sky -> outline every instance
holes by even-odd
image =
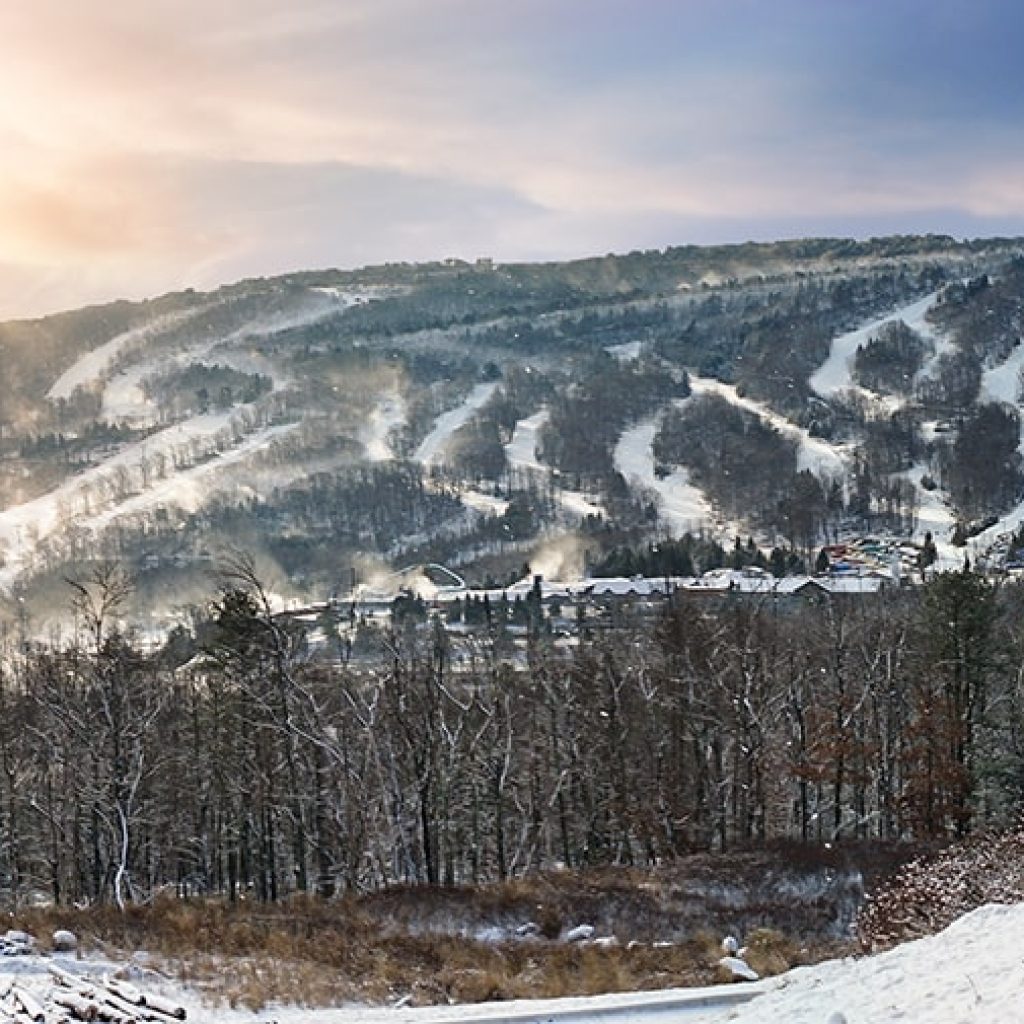
[[[94,0],[0,0],[0,317],[27,316],[122,297],[134,298],[291,270],[446,257],[545,260],[676,245],[824,235],[860,236],[931,231],[961,237],[1024,235],[1024,6],[1016,0]]]

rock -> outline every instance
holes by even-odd
[[[718,962],[719,966],[726,970],[731,976],[733,980],[754,981],[759,980],[759,975],[743,960],[737,957],[731,956],[724,956]]]
[[[540,934],[540,926],[535,922],[529,921],[515,928],[515,934],[519,937],[523,938],[534,937]]]
[[[26,932],[12,929],[6,932],[0,939],[0,955],[7,956],[17,956],[31,954],[35,948],[35,939]]]
[[[72,952],[76,950],[78,946],[77,936],[69,930],[63,929],[59,929],[53,932],[52,939],[52,947],[55,952]]]
[[[727,956],[735,956],[739,948],[738,940],[733,935],[728,935],[722,940],[721,945],[723,953]]]
[[[589,924],[581,924],[569,930],[565,935],[565,941],[570,942],[578,942],[589,939],[594,935],[595,927]]]

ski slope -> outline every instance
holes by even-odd
[[[840,478],[846,473],[846,455],[843,448],[813,436],[804,428],[798,426],[763,403],[739,395],[735,387],[711,378],[703,378],[690,374],[691,391],[695,394],[718,395],[734,405],[757,416],[786,436],[798,443],[797,460],[798,470],[809,470],[815,474]]]
[[[416,450],[414,460],[429,468],[442,462],[445,450],[455,432],[470,420],[475,413],[486,404],[497,388],[497,382],[477,384],[463,402],[458,406],[438,416],[430,433],[425,437]]]
[[[1007,403],[1021,415],[1021,436],[1017,451],[1024,455],[1024,412],[1018,400],[1021,380],[1021,371],[1024,367],[1024,343],[1019,343],[1004,362],[982,372],[979,396],[980,401]],[[992,526],[978,534],[971,541],[971,549],[976,553],[982,553],[1005,535],[1019,530],[1024,523],[1024,501],[1003,516]]]
[[[118,334],[85,354],[60,375],[48,391],[47,396],[51,401],[66,400],[77,390],[97,383],[105,377],[114,363],[126,350],[150,340],[166,329],[176,327],[195,317],[208,307],[201,307],[191,310],[167,314],[150,321],[143,325]]]
[[[935,302],[939,292],[933,292],[928,295],[850,332],[840,335],[833,339],[828,359],[809,378],[810,387],[824,398],[832,397],[841,392],[852,389],[869,397],[876,402],[901,404],[900,400],[881,396],[860,387],[852,379],[853,360],[859,346],[866,344],[885,324],[901,320],[917,332],[929,338],[934,338],[934,332],[925,317]]]
[[[539,442],[539,433],[549,419],[549,410],[542,409],[516,422],[511,441],[505,445],[506,460],[510,469],[523,471],[533,474],[541,474],[546,478],[551,475],[551,467],[541,462],[536,455]],[[552,492],[561,509],[571,517],[603,516],[607,514],[605,508],[591,496],[556,485]]]
[[[536,453],[539,441],[539,433],[549,418],[549,410],[543,409],[517,422],[510,442],[505,446],[506,458],[510,468],[547,472],[549,468],[538,460]]]
[[[715,518],[712,507],[703,491],[690,482],[686,468],[678,468],[668,476],[660,477],[656,473],[653,452],[653,442],[660,424],[661,414],[649,418],[623,432],[614,450],[613,462],[616,469],[630,484],[652,491],[657,495],[659,516],[674,533],[679,535],[697,530],[713,522]]]
[[[216,455],[237,452],[240,459],[261,450],[293,425],[263,431],[248,423],[244,415],[235,410],[199,415],[125,446],[99,464],[71,477],[53,490],[30,501],[0,511],[0,549],[4,555],[0,573],[0,589],[8,590],[32,563],[40,545],[68,529],[103,525],[128,510],[141,511],[164,502],[172,503],[174,487],[197,484],[204,477],[209,488],[216,486],[216,473],[197,472],[192,478],[181,473]],[[181,497],[187,501],[187,490]]]
[[[356,436],[364,447],[367,459],[372,462],[380,462],[392,459],[395,455],[390,442],[390,434],[406,421],[406,405],[403,397],[396,391],[381,396]]]

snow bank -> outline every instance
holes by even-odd
[[[825,1024],[831,1014],[842,1014],[849,1024],[892,1024],[910,1021],[932,1024],[985,1024],[1022,1020],[1021,995],[1024,990],[1024,961],[1021,956],[1020,938],[1024,931],[1024,904],[1012,906],[989,905],[967,915],[942,932],[876,956],[830,962],[798,969],[765,983],[765,993],[743,1007],[707,1018],[709,1024],[728,1021],[732,1024]]]

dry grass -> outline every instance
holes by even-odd
[[[795,898],[792,878],[771,901],[765,882],[769,854],[747,859],[736,854],[726,864],[709,857],[646,872],[632,869],[550,873],[503,884],[472,888],[399,887],[358,897],[346,896],[325,903],[299,897],[272,906],[164,897],[145,907],[30,910],[10,922],[43,938],[58,928],[71,928],[89,946],[118,957],[143,948],[167,971],[199,987],[212,1000],[257,1010],[274,1001],[321,1007],[353,1000],[382,1005],[405,997],[414,1004],[550,997],[714,984],[723,935],[731,932],[747,943],[749,963],[764,976],[850,950],[833,936],[837,893],[816,887],[821,863],[795,869],[806,894]],[[565,942],[566,930],[584,922],[595,925],[597,935],[616,936],[617,946]],[[537,927],[535,938],[515,938],[515,929],[529,921]],[[785,880],[787,867],[776,858],[772,867]],[[490,934],[486,942],[473,938],[486,929]]]

